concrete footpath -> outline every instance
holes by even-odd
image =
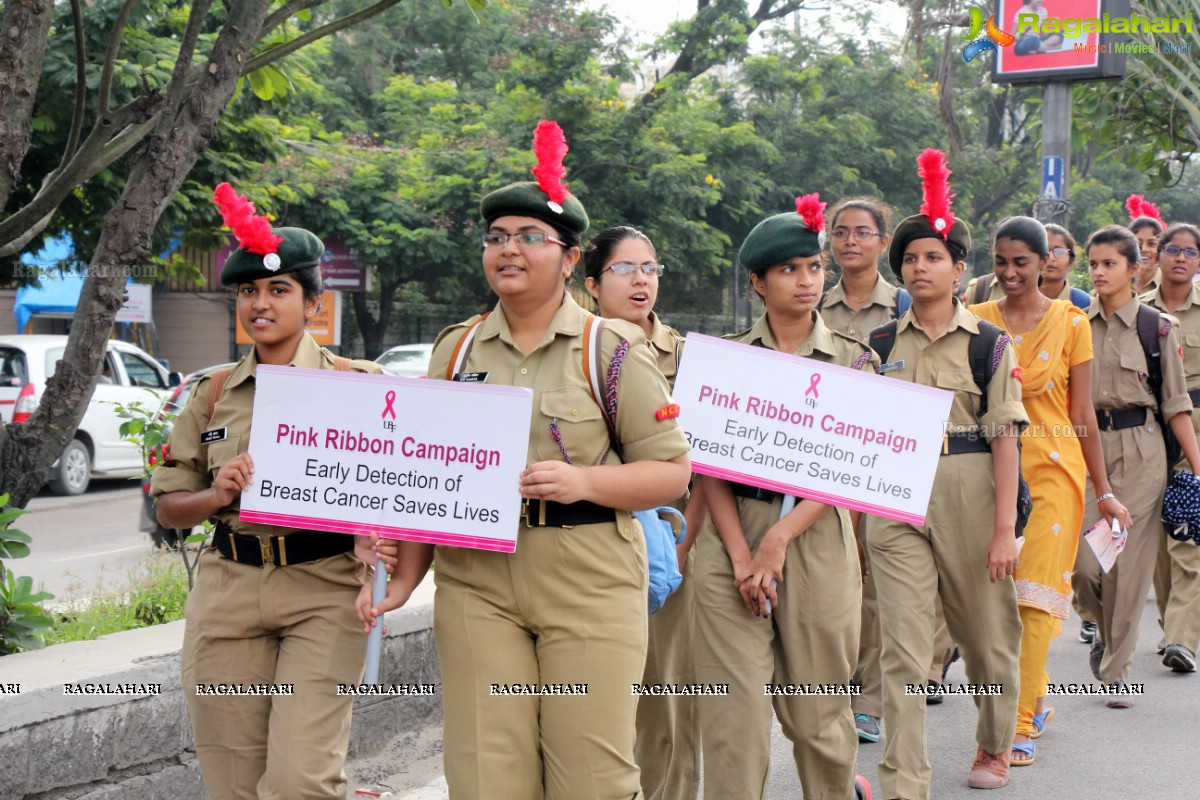
[[[1133,698],[1135,706],[1127,710],[1107,709],[1102,698],[1074,696],[1053,699],[1056,714],[1037,743],[1037,764],[1014,769],[1009,786],[993,795],[1000,800],[1045,800],[1049,798],[1085,797],[1089,800],[1189,800],[1200,796],[1200,783],[1194,755],[1200,739],[1200,675],[1178,675],[1164,668],[1154,649],[1160,635],[1152,596],[1144,610],[1132,681],[1144,684],[1145,696]],[[994,794],[968,789],[965,779],[975,752],[974,729],[977,718],[971,698],[959,695],[927,709],[928,750],[934,773],[931,796],[935,800],[981,800]],[[440,772],[414,789],[411,778],[429,768],[430,754],[440,748],[440,731],[430,729],[420,740],[410,767],[379,779],[381,784],[393,786],[394,797],[406,800],[447,800],[449,795]],[[1073,618],[1064,623],[1064,632],[1052,646],[1047,670],[1053,683],[1095,685],[1088,666],[1088,646],[1078,641],[1078,620]],[[772,766],[767,799],[792,800],[803,797],[791,758],[791,747],[776,723],[772,741]],[[857,770],[872,781],[876,800],[884,800],[878,786],[876,765],[883,752],[883,743],[860,745]],[[966,683],[961,661],[951,668],[949,683]]]

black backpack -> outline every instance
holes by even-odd
[[[1158,411],[1155,415],[1163,435],[1166,448],[1168,473],[1172,470],[1182,454],[1182,449],[1162,414],[1162,395],[1163,377],[1159,331],[1163,325],[1162,312],[1145,303],[1141,303],[1138,308],[1136,324],[1139,339],[1147,361],[1147,381],[1158,405]]]
[[[999,365],[998,346],[1001,336],[1007,336],[1000,327],[984,320],[977,320],[979,333],[972,336],[968,348],[968,357],[973,379],[981,393],[979,415],[985,414],[988,406],[988,395],[987,388]],[[1033,502],[1031,494],[1020,468],[1020,441],[1018,438],[1018,478],[1016,536],[1021,537],[1032,510]],[[886,363],[894,344],[897,332],[897,321],[893,320],[873,331],[869,341],[871,348],[879,355],[881,362]],[[1161,385],[1161,368],[1158,380]]]

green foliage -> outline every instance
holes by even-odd
[[[166,444],[168,432],[177,415],[164,407],[160,416],[157,409],[151,409],[140,401],[135,401],[128,404],[117,402],[110,402],[116,415],[123,420],[119,428],[119,433],[122,438],[136,445],[141,450],[144,477],[150,477],[160,460],[158,456],[161,452],[160,445]]]
[[[187,574],[179,562],[165,553],[152,553],[145,562],[130,574],[128,590],[120,593],[97,592],[68,609],[57,614],[53,629],[46,636],[46,644],[92,640],[107,634],[147,627],[182,619],[189,590]]]
[[[0,656],[40,648],[44,645],[43,638],[52,625],[52,621],[40,604],[54,597],[50,593],[33,591],[33,579],[26,576],[17,576],[0,561]],[[26,510],[9,506],[9,493],[2,493],[0,497],[0,559],[22,558],[29,555],[31,539],[25,532],[10,527]]]

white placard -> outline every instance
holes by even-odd
[[[148,323],[153,322],[152,313],[152,286],[145,284],[130,283],[125,286],[127,298],[115,316],[115,322]]]
[[[749,345],[689,332],[673,394],[681,409],[680,422],[692,445],[690,456],[696,472],[923,526],[953,393]]]
[[[533,392],[524,388],[260,365],[257,369],[254,420],[248,449],[255,463],[254,484],[242,496],[240,519],[253,522],[358,534],[376,533],[394,538],[513,553],[519,528],[519,474],[526,466]]]

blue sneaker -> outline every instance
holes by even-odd
[[[879,725],[879,718],[864,714],[855,714],[855,728],[860,742],[875,743],[879,742],[881,737],[881,733]]]

